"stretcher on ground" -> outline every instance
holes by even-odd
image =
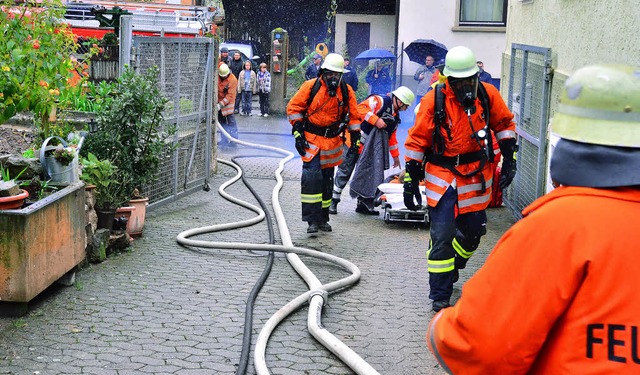
[[[383,216],[385,223],[396,222],[413,222],[429,224],[429,217],[426,205],[426,198],[424,185],[419,187],[422,198],[422,205],[415,211],[407,209],[404,203],[404,199],[403,195],[404,191],[403,184],[397,183],[383,183],[378,186],[378,190],[382,193],[379,199],[380,206],[384,211]]]

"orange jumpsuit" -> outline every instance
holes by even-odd
[[[299,121],[307,121],[319,127],[328,127],[339,121],[342,117],[345,105],[342,95],[342,91],[339,87],[334,98],[330,97],[325,82],[321,80],[321,85],[312,102],[306,106],[316,79],[305,81],[287,105],[287,113],[288,119],[292,125]],[[305,131],[305,137],[310,145],[306,155],[301,157],[303,161],[308,162],[320,152],[322,169],[334,167],[340,164],[342,160],[342,151],[343,139],[339,137],[328,138]],[[347,84],[349,95],[349,116],[348,131],[360,131],[361,116],[358,112],[355,91]]]
[[[493,175],[493,169],[491,163],[486,163],[482,172],[487,187],[483,193],[480,184],[480,177],[476,175],[466,178],[459,177],[446,168],[429,162],[426,166],[427,178],[427,198],[429,206],[435,207],[442,196],[455,179],[458,190],[458,207],[461,214],[483,210],[488,206],[491,196],[491,186]],[[443,128],[442,133],[445,138],[445,147],[444,156],[451,157],[480,150],[480,146],[471,138],[472,133],[467,116],[458,102],[452,89],[447,84],[444,89],[445,95],[445,108],[447,115],[447,120],[451,133],[451,141]],[[413,159],[421,162],[426,151],[431,150],[434,130],[434,100],[435,90],[431,90],[421,100],[419,112],[416,116],[415,125],[410,129],[405,145],[406,149],[405,158],[408,161]],[[497,140],[515,137],[515,125],[512,114],[502,99],[497,89],[492,85],[486,84],[485,88],[489,98],[491,115],[489,127],[494,131]],[[484,121],[481,117],[483,112],[480,100],[476,98],[476,112],[471,116],[473,124],[474,132],[484,128]],[[461,173],[466,174],[478,168],[480,161],[470,163],[456,167]]]
[[[482,268],[463,286],[461,298],[454,307],[441,310],[430,322],[427,334],[427,345],[444,368],[455,374],[640,374],[640,300],[637,289],[640,279],[640,262],[636,260],[640,234],[637,217],[640,212],[640,190],[631,188],[599,189],[580,187],[561,187],[535,201],[522,212],[526,216],[513,226],[499,241]]]
[[[430,220],[430,246],[427,253],[430,291],[429,298],[434,301],[434,310],[448,304],[453,291],[453,284],[458,280],[459,270],[465,268],[467,262],[479,245],[481,237],[486,233],[486,215],[485,211],[491,200],[492,186],[494,171],[492,154],[490,160],[480,160],[477,155],[484,153],[479,140],[472,136],[485,127],[484,111],[480,98],[476,98],[475,105],[476,110],[471,116],[471,122],[448,82],[443,88],[446,119],[440,130],[444,143],[443,158],[459,161],[462,155],[463,162],[452,167],[459,173],[454,173],[447,165],[437,164],[431,159],[426,165],[425,187]],[[435,95],[440,85],[422,97],[414,125],[409,131],[405,146],[405,159],[422,162],[425,153],[431,152],[436,125],[434,120],[435,104]],[[500,96],[498,91],[493,85],[478,83],[484,86],[489,102],[489,126],[498,141],[515,137],[515,124],[512,120],[513,116]]]
[[[218,103],[222,103],[224,105],[220,111],[224,116],[233,115],[234,106],[236,95],[236,90],[238,83],[237,78],[230,72],[225,78],[219,77],[217,99]]]
[[[304,135],[310,146],[305,150],[305,155],[301,156],[303,164],[301,184],[302,220],[311,223],[317,222],[324,223],[329,221],[328,209],[331,204],[331,198],[333,186],[334,167],[340,165],[343,159],[343,138],[339,136],[326,136],[312,133],[305,128]],[[316,79],[305,81],[295,95],[292,97],[287,106],[287,116],[292,125],[300,121],[319,130],[336,128],[342,120],[348,105],[349,120],[346,131],[360,131],[360,124],[362,120],[358,110],[355,93],[349,85],[345,85],[348,91],[348,100],[343,97],[342,88],[338,88],[334,97],[330,96],[325,82],[319,77],[321,84],[312,101],[308,104]]]
[[[370,95],[369,97],[359,104],[359,110],[363,117],[363,121],[367,122],[373,127],[375,127],[375,123],[381,118],[376,114],[384,107],[384,100],[383,96],[377,95]],[[389,150],[391,155],[394,159],[399,157],[399,150],[396,132],[398,124],[396,124],[389,132]],[[393,104],[388,109],[389,115],[395,118],[399,115],[393,109]],[[362,152],[362,148],[358,151]]]

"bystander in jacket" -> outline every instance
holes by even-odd
[[[271,90],[271,75],[267,68],[267,63],[261,63],[257,75],[257,90],[259,97],[260,111],[260,115],[264,117],[269,117],[269,94]]]
[[[254,93],[257,93],[257,82],[256,73],[252,69],[252,64],[250,60],[245,60],[243,70],[239,73],[237,90],[241,97],[241,116],[250,116],[252,111],[252,97]]]

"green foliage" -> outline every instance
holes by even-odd
[[[18,4],[11,0],[0,0],[0,5],[4,10],[0,14],[0,124],[21,111],[31,111],[35,113],[36,124],[46,127],[51,113],[55,107],[57,97],[67,84],[72,75],[73,64],[71,60],[71,53],[75,51],[76,46],[69,26],[58,21],[63,18],[64,8],[59,0],[28,1]]]
[[[35,158],[35,152],[34,148],[31,147],[23,152],[22,155],[23,158]]]
[[[175,126],[164,126],[163,121],[163,115],[167,101],[158,87],[158,71],[157,67],[152,67],[143,74],[137,74],[128,67],[119,78],[111,100],[103,108],[102,112],[98,113],[97,119],[99,126],[99,131],[87,137],[81,151],[82,156],[92,152],[100,159],[112,161],[130,180],[129,193],[133,192],[136,188],[140,190],[151,182],[158,172],[161,158],[172,149],[170,141],[176,131]]]
[[[362,101],[368,97],[369,93],[369,86],[366,82],[367,69],[366,71],[366,69],[364,70],[358,74],[358,89],[356,93],[356,98],[358,103],[362,102]]]
[[[4,166],[0,164],[0,177],[1,175],[3,181],[8,182],[6,181],[16,180],[29,168],[27,167],[26,167],[14,177],[13,178],[10,176],[10,172],[9,168],[5,168]]]
[[[111,32],[109,32],[104,35],[102,39],[102,45],[117,45],[118,43],[118,37],[115,33]]]
[[[100,160],[94,154],[89,153],[86,158],[81,158],[82,170],[81,179],[87,183],[96,186],[95,193],[96,203],[96,207],[103,209],[110,209],[122,207],[130,198],[129,186],[127,182],[127,176],[123,173],[107,159]]]
[[[47,180],[43,182],[42,182],[37,192],[37,199],[40,200],[44,198],[49,192],[55,191],[59,188],[58,187],[50,185],[51,180]]]
[[[110,82],[102,81],[97,84],[88,81],[84,86],[80,85],[73,87],[69,87],[61,92],[59,99],[59,108],[62,109],[97,113],[101,111],[104,106],[106,106],[111,99],[116,89],[116,82]]]
[[[188,114],[194,112],[194,104],[192,100],[185,98],[180,98],[179,101],[179,108],[180,114]],[[173,115],[174,111],[174,101],[169,101],[166,106],[165,113],[170,114],[168,115]]]

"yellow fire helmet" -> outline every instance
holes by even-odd
[[[569,77],[561,94],[559,107],[553,117],[551,124],[552,131],[562,138],[583,143],[620,147],[640,148],[640,67],[624,65],[595,65],[582,68],[576,71]]]

